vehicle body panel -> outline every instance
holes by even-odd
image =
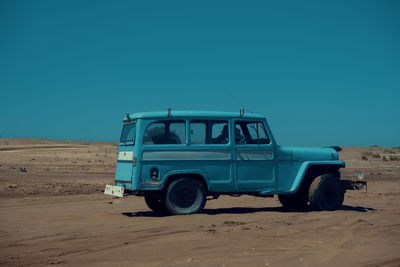
[[[131,114],[122,121],[126,124],[134,120],[136,124],[135,140],[131,143],[125,142],[120,144],[115,178],[116,184],[124,187],[127,192],[154,190],[162,190],[170,178],[179,175],[195,175],[203,181],[207,188],[208,192],[228,193],[253,192],[261,194],[289,194],[297,191],[309,166],[321,164],[345,167],[344,162],[339,160],[337,152],[330,148],[311,148],[278,146],[266,120],[262,115],[227,112],[183,111],[175,111],[173,112],[148,112]],[[225,144],[191,144],[190,135],[190,121],[195,119],[214,120],[227,120],[229,127],[229,142]],[[180,144],[143,144],[144,131],[153,123],[166,120],[183,120],[185,124],[185,140]],[[234,126],[236,121],[261,122],[264,126],[270,141],[268,144],[237,144],[232,140],[235,140],[235,130]]]

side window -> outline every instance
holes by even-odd
[[[229,143],[229,139],[228,122],[226,121],[211,121],[211,139],[213,144],[227,144]]]
[[[240,125],[237,123],[235,123],[235,143],[238,144],[246,144],[246,141],[242,130],[241,125]]]
[[[179,122],[171,122],[169,125],[169,139],[172,141],[171,144],[185,144],[185,137],[186,129],[184,120]]]
[[[270,140],[268,136],[264,127],[264,124],[261,122],[238,121],[237,121],[235,124],[235,143],[238,144],[269,144]]]
[[[167,121],[158,121],[153,123],[148,126],[144,134],[143,139],[143,144],[185,144],[185,122],[183,121],[165,120]]]
[[[154,139],[157,139],[157,137],[164,135],[165,131],[165,124],[156,122],[149,125],[143,137],[143,143],[146,144],[155,144]]]
[[[190,140],[191,144],[229,144],[229,138],[228,121],[210,120],[192,120],[190,123]]]
[[[206,144],[206,123],[204,122],[191,122],[190,125],[190,138],[191,144]]]

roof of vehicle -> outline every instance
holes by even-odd
[[[238,118],[261,119],[265,117],[265,116],[259,114],[245,113],[242,117],[239,112],[233,112],[211,111],[178,111],[172,110],[170,116],[172,118]],[[144,112],[129,114],[130,119],[154,118],[168,118],[168,111],[156,111],[154,112]]]

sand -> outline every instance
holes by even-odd
[[[117,155],[117,145],[113,143],[66,141],[55,141],[32,139],[0,139],[0,265],[19,266],[67,265],[72,266],[400,266],[400,161],[386,161],[368,156],[368,160],[361,160],[362,152],[387,153],[388,148],[345,147],[339,156],[348,163],[343,172],[343,178],[355,177],[359,171],[363,171],[368,182],[368,191],[347,191],[343,209],[334,212],[318,211],[288,212],[281,208],[277,198],[235,197],[224,196],[208,202],[203,213],[194,215],[158,217],[148,209],[141,197],[131,196],[117,200],[102,193],[106,183],[112,183]],[[399,149],[389,149],[397,154]]]

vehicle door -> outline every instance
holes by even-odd
[[[228,120],[214,119],[198,120],[200,119],[194,119],[190,121],[190,143],[189,148],[193,153],[194,158],[193,165],[207,175],[208,182],[210,191],[233,191],[233,182],[231,168],[231,143],[229,139],[229,125]]]
[[[263,120],[236,120],[234,123],[234,158],[236,167],[235,186],[236,191],[254,191],[265,190],[273,188],[275,183],[275,153],[273,144],[267,133]]]

